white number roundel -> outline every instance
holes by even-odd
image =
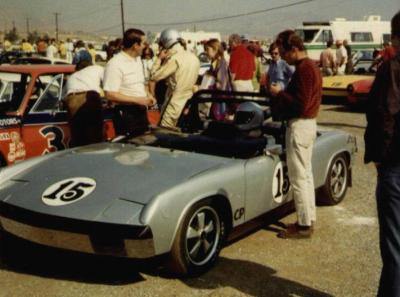
[[[45,190],[42,195],[42,201],[46,204],[52,206],[60,206],[69,204],[77,201],[89,195],[96,187],[96,183],[93,179],[85,177],[75,177],[60,181],[52,185]]]

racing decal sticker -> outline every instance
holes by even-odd
[[[18,118],[6,118],[4,119],[0,119],[0,128],[8,127],[10,126],[19,125],[21,122],[22,121]]]
[[[272,187],[272,192],[273,198],[276,203],[282,203],[286,197],[288,193],[290,188],[290,184],[288,176],[288,170],[286,164],[283,163],[285,162],[279,162],[276,166],[274,171]]]
[[[96,187],[96,183],[93,179],[85,177],[75,177],[73,178],[65,179],[54,184],[49,187],[43,192],[42,197],[42,201],[46,204],[52,206],[61,206],[73,203],[78,201],[89,195]]]
[[[6,141],[10,140],[10,134],[7,132],[3,133],[0,133],[0,141]]]
[[[235,221],[236,221],[243,217],[243,216],[245,212],[245,208],[241,208],[237,209],[234,213],[234,217]]]
[[[25,145],[21,138],[19,133],[14,131],[9,134],[11,142],[9,144],[9,151],[7,157],[7,158],[9,162],[14,162],[15,160],[22,159],[20,160],[25,159],[26,154]]]
[[[56,126],[46,126],[42,128],[41,128],[39,132],[43,137],[47,139],[47,148],[42,152],[42,156],[43,155],[47,153],[52,152],[63,150],[67,147],[64,143],[64,138],[65,138],[63,130],[60,127]]]

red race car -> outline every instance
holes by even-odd
[[[67,113],[61,101],[62,97],[62,89],[69,74],[74,72],[76,66],[70,65],[8,65],[0,67],[0,166],[8,165],[35,156],[64,149],[68,146],[70,135],[67,119]],[[111,117],[106,114],[104,124],[104,140],[112,139],[115,135]]]
[[[359,80],[352,83],[348,85],[347,90],[348,95],[347,96],[347,100],[349,104],[354,106],[359,105],[361,105],[365,103],[367,99],[367,97],[372,86],[375,76],[372,76],[365,79]]]

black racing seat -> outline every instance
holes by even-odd
[[[230,123],[216,122],[211,122],[205,131],[201,134],[195,134],[187,135],[156,133],[157,140],[154,145],[174,149],[213,155],[232,158],[238,158],[245,159],[262,154],[267,144],[267,139],[262,136],[255,138],[251,138],[242,136],[234,125]]]

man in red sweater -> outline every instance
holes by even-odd
[[[322,92],[322,79],[320,71],[312,60],[307,57],[302,39],[291,30],[280,32],[276,41],[283,59],[291,65],[295,65],[296,69],[286,90],[282,90],[278,85],[271,85],[270,92],[274,97],[273,102],[273,111],[285,117],[288,121],[288,126],[286,132],[286,150],[289,179],[291,183],[297,216],[297,222],[289,225],[287,229],[279,234],[280,237],[287,238],[307,238],[311,237],[316,219],[315,194],[312,171],[312,152],[313,146],[316,136],[316,118],[320,107]]]
[[[252,83],[252,79],[255,71],[255,56],[244,46],[242,42],[242,38],[237,34],[232,34],[229,38],[229,45],[231,50],[231,54],[230,59],[229,68],[231,75],[232,83],[234,91],[244,91],[253,92],[254,88]]]

